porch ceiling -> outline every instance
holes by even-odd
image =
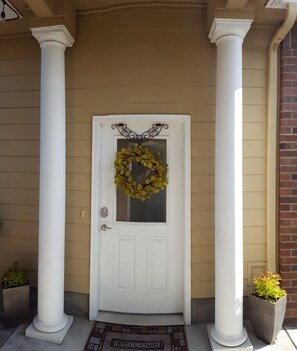
[[[165,1],[161,0],[141,0],[143,1],[135,0],[75,0],[77,5],[77,8],[80,10],[84,9],[97,8],[98,6],[103,7],[113,6],[117,5],[136,4],[142,3],[143,4],[149,3],[153,3],[155,4],[167,2],[168,4],[172,3],[191,4],[202,4],[206,5],[207,4],[207,0],[169,0]]]
[[[227,9],[233,11],[240,11],[241,5],[244,9],[251,10],[255,10],[253,26],[257,25],[272,26],[278,27],[285,17],[286,11],[282,9],[267,9],[265,6],[269,0],[176,0],[67,0],[63,1],[59,0],[9,0],[18,10],[22,14],[23,18],[15,21],[8,22],[4,25],[0,25],[0,37],[19,35],[28,35],[30,32],[29,28],[33,27],[60,23],[69,26],[71,32],[75,36],[75,14],[81,16],[103,11],[104,13],[108,10],[121,10],[132,7],[145,9],[149,7],[152,8],[188,8],[203,7],[207,9],[210,25],[216,9]]]
[[[255,18],[254,22],[257,24],[269,25],[276,25],[285,19],[285,11],[281,9],[268,9],[264,7],[268,2],[268,0],[192,0],[75,0],[76,5],[78,12],[83,12],[93,10],[93,11],[102,8],[130,7],[134,5],[145,6],[156,6],[160,5],[175,6],[204,6],[208,8],[208,11],[212,11],[215,8],[221,8],[238,9],[242,7],[248,9],[255,8]]]

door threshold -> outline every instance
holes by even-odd
[[[111,312],[103,311],[99,311],[96,318],[96,321],[100,321],[102,322],[119,324],[134,325],[149,326],[156,325],[160,326],[165,325],[163,326],[174,325],[185,325],[184,320],[182,314],[132,314]]]

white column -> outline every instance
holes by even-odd
[[[65,238],[65,216],[66,166],[65,103],[65,48],[73,45],[73,38],[62,24],[58,26],[44,27],[31,29],[33,36],[40,42],[41,52],[40,122],[40,178],[39,211],[39,237],[38,260],[38,313],[33,322],[31,329],[28,328],[26,335],[31,337],[61,343],[61,335],[65,336],[72,322],[72,317],[67,316],[64,312],[64,260]],[[43,333],[50,333],[50,338],[44,337]],[[41,333],[35,333],[34,328]],[[54,337],[57,332],[58,337]]]
[[[211,337],[216,343],[228,347],[235,347],[243,344],[247,339],[247,334],[243,326],[243,230],[242,179],[243,175],[242,170],[242,46],[243,40],[251,24],[252,20],[215,19],[212,26],[209,37],[217,46],[217,71],[216,104],[215,191],[215,322],[210,331]]]

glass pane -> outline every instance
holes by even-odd
[[[127,195],[119,188],[117,188],[116,197],[117,211],[117,215],[116,217],[117,221],[140,222],[166,222],[166,188],[158,193],[153,195],[151,199],[147,199],[144,201],[134,199]],[[155,155],[160,151],[160,156],[156,156],[165,164],[167,163],[166,140],[159,139],[155,139],[144,143],[141,145],[148,147],[151,152]],[[145,180],[146,174],[148,169],[143,166],[133,162],[131,166],[131,172],[134,179],[137,179],[137,183],[141,183],[141,179]],[[123,148],[133,148],[135,142],[124,139],[117,139],[117,151],[119,151]]]

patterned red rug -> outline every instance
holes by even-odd
[[[95,322],[95,324],[86,345],[85,350],[100,351],[115,351],[119,350],[123,351],[127,350],[136,351],[188,351],[188,350],[184,326],[136,326],[116,324],[99,322]]]

